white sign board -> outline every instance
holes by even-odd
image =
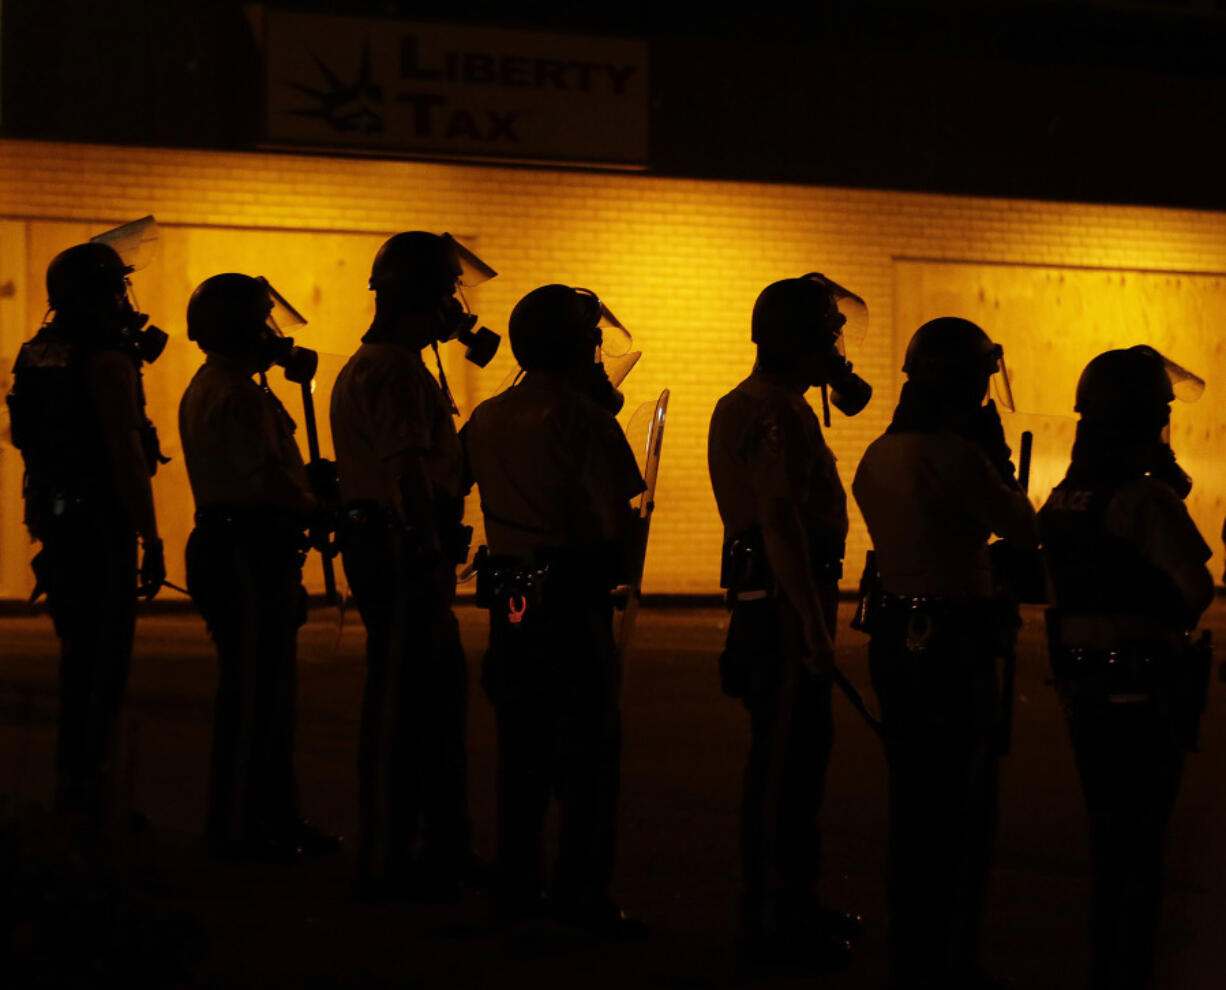
[[[647,46],[645,42],[509,30],[267,11],[265,20],[267,141],[302,146],[484,158],[541,160],[644,167],[648,160]]]

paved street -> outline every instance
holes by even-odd
[[[640,617],[638,650],[625,679],[626,742],[617,897],[652,923],[653,936],[642,946],[608,946],[543,924],[510,935],[487,929],[484,903],[474,898],[454,905],[362,904],[351,896],[352,847],[341,860],[291,868],[220,867],[203,859],[200,846],[215,664],[198,617],[161,614],[142,617],[129,695],[125,755],[133,806],[149,817],[150,829],[134,840],[128,880],[140,903],[193,931],[195,983],[208,986],[404,986],[671,987],[812,985],[802,972],[740,968],[730,948],[736,887],[736,808],[747,730],[742,709],[719,693],[716,666],[725,614],[719,609],[652,609]],[[1033,988],[1083,988],[1087,963],[1084,934],[1088,890],[1084,816],[1066,735],[1047,676],[1039,610],[1027,611],[1019,672],[1014,754],[1004,765],[1000,835],[987,930],[986,960],[990,970]],[[1199,755],[1191,757],[1170,835],[1161,986],[1178,990],[1217,990],[1226,978],[1219,945],[1226,917],[1226,687],[1215,679]],[[837,737],[824,814],[826,900],[864,913],[869,928],[853,968],[823,981],[830,988],[877,988],[884,980],[885,771],[880,746],[847,703],[836,697]],[[356,743],[364,634],[353,612],[338,637],[335,612],[315,612],[302,637],[298,753],[303,808],[309,819],[352,836],[356,830]],[[0,789],[25,822],[50,800],[55,717],[55,640],[46,617],[7,617],[0,622]],[[460,616],[471,665],[471,796],[479,849],[492,850],[494,748],[491,713],[477,685],[484,615],[465,607]],[[840,624],[840,664],[870,699],[863,637],[846,629],[847,603]],[[1226,625],[1226,603],[1216,603],[1208,621],[1220,634]]]

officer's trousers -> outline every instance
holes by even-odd
[[[342,538],[344,570],[365,625],[367,669],[359,741],[359,789],[361,832],[358,860],[362,877],[375,880],[402,880],[412,867],[415,843],[421,834],[423,865],[443,879],[458,877],[471,852],[466,769],[467,665],[451,603],[454,590],[436,588],[387,523],[372,521],[347,527]]]
[[[298,793],[293,758],[297,679],[296,643],[298,630],[306,618],[306,597],[301,582],[300,530],[289,520],[264,516],[239,522],[199,521],[189,538],[186,551],[188,589],[209,628],[217,650],[219,667],[205,837],[212,847],[222,852],[239,844],[292,840],[300,824]]]
[[[56,806],[62,811],[84,815],[91,828],[101,828],[112,810],[119,717],[128,676],[134,639],[137,569],[137,534],[123,511],[77,505],[68,515],[45,526],[40,534],[44,546],[36,561],[36,576],[45,589],[54,626],[61,643],[60,682],[60,719],[56,761],[58,776]]]
[[[991,623],[990,604],[945,610],[931,616],[901,608],[884,609],[870,643],[870,672],[880,704],[889,771],[890,861],[890,957],[893,980],[904,986],[958,986],[974,979],[978,966],[979,937],[996,820],[1000,702],[995,665],[999,652],[999,634]]]
[[[1074,698],[1068,706],[1070,732],[1088,810],[1093,883],[1091,914],[1092,986],[1097,990],[1142,990],[1151,984],[1163,878],[1163,845],[1165,830],[1179,789],[1185,751],[1175,743],[1169,719],[1150,702],[1112,704],[1102,698]]]
[[[733,610],[720,672],[726,692],[741,699],[749,712],[751,740],[745,769],[741,812],[742,926],[746,935],[753,935],[766,925],[788,935],[792,927],[813,922],[822,846],[818,819],[833,742],[830,684],[810,676],[798,662],[803,642],[798,615],[785,601],[774,597],[738,603]],[[832,639],[836,631],[837,585],[831,583],[821,587],[821,601]]]
[[[596,904],[606,898],[613,870],[620,773],[621,733],[619,661],[612,634],[612,610],[606,590],[594,589],[589,593],[560,594],[546,606],[528,605],[518,622],[512,622],[506,602],[495,602],[491,608],[490,647],[484,663],[483,685],[495,709],[498,740],[498,895],[508,902],[533,898],[542,888],[542,829],[552,793],[558,797],[560,814],[559,856],[554,871],[553,894],[560,903]]]

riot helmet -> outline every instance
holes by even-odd
[[[58,316],[73,317],[112,317],[118,313],[127,292],[126,277],[129,270],[118,253],[104,243],[86,242],[61,251],[51,262],[46,273],[46,286],[49,306]]]
[[[409,231],[394,235],[381,246],[372,264],[369,288],[376,293],[376,311],[436,316],[438,325],[434,334],[434,343],[457,339],[466,345],[466,359],[481,367],[487,365],[496,352],[500,342],[498,335],[484,327],[477,327],[477,316],[469,311],[462,291],[496,276],[496,272],[450,234],[437,235],[427,231]]]
[[[824,405],[830,389],[830,401],[847,416],[854,416],[866,406],[872,394],[872,387],[853,371],[853,365],[846,359],[845,337],[859,340],[867,329],[869,311],[861,298],[820,273],[812,272],[801,277],[778,281],[766,287],[759,295],[753,308],[751,338],[758,347],[759,364],[768,371],[780,371],[792,368],[798,360],[816,356],[821,361],[814,384],[822,386]],[[829,425],[828,407],[825,421]]]
[[[1076,391],[1075,409],[1084,421],[1125,429],[1143,430],[1164,427],[1169,423],[1171,402],[1176,398],[1191,402],[1198,399],[1204,388],[1204,380],[1173,362],[1148,345],[1138,345],[1125,349],[1115,349],[1102,353],[1089,362],[1079,379]]]
[[[1010,411],[1015,407],[1001,345],[994,343],[983,329],[971,321],[957,317],[941,317],[929,321],[916,330],[907,346],[903,369],[910,380],[965,393],[979,403],[984,401],[990,380],[996,387],[997,397]]]
[[[532,290],[516,304],[511,313],[508,326],[512,351],[519,365],[526,371],[544,370],[557,371],[566,370],[592,361],[601,341],[601,334],[598,328],[601,312],[600,299],[588,289],[577,289],[561,284],[550,284]]]
[[[594,292],[588,289],[551,283],[532,290],[512,310],[508,329],[513,354],[523,371],[550,371],[572,374],[594,400],[614,413],[620,410],[625,399],[617,389],[642,354],[631,350],[632,338],[626,329]]]
[[[237,273],[224,273],[207,278],[193,293],[187,308],[188,338],[196,342],[204,351],[253,360],[261,372],[273,364],[284,366],[287,379],[299,383],[311,381],[317,366],[318,354],[312,350],[296,346],[293,338],[285,336],[285,330],[305,325],[306,320],[266,279]]]

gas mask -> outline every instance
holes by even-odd
[[[119,318],[120,324],[119,333],[129,347],[143,363],[152,364],[161,356],[169,339],[168,335],[158,327],[149,323],[149,316],[139,311],[134,304],[134,293],[130,291],[122,300]]]
[[[855,416],[865,408],[872,395],[872,386],[853,371],[853,365],[846,357],[846,341],[849,337],[856,345],[863,339],[868,327],[868,308],[861,298],[820,273],[813,272],[802,277],[820,284],[829,292],[837,309],[835,336],[832,353],[827,357],[828,369],[827,382],[821,386],[822,392],[824,426],[831,427],[829,408],[831,403],[846,416]]]
[[[483,369],[493,359],[500,345],[501,336],[483,326],[478,326],[478,317],[471,312],[463,293],[464,288],[471,288],[497,276],[497,272],[485,263],[449,233],[443,233],[442,240],[452,251],[458,270],[455,279],[453,295],[443,304],[440,314],[440,328],[437,338],[438,344],[455,339],[465,345],[465,359]]]
[[[149,323],[149,316],[140,311],[135,292],[129,277],[132,273],[144,269],[156,255],[159,235],[156,220],[151,214],[138,220],[124,224],[90,238],[91,243],[105,244],[118,254],[124,265],[124,297],[120,302],[118,317],[120,335],[136,356],[144,363],[153,363],[161,356],[169,339],[167,334],[156,326]]]
[[[866,407],[872,395],[872,386],[853,371],[853,365],[840,354],[841,363],[835,369],[829,380],[829,401],[844,415],[851,417],[856,415]]]
[[[285,336],[284,331],[291,328],[306,325],[306,320],[264,277],[258,277],[268,294],[270,308],[266,316],[256,352],[261,362],[268,366],[277,365],[283,369],[287,380],[296,384],[309,384],[314,377],[318,366],[318,352],[296,345],[294,338]]]
[[[468,311],[466,303],[461,295],[450,297],[442,306],[440,312],[440,330],[435,340],[440,343],[456,339],[466,346],[465,359],[483,369],[492,359],[500,346],[501,337],[484,326],[477,327],[478,317]]]

